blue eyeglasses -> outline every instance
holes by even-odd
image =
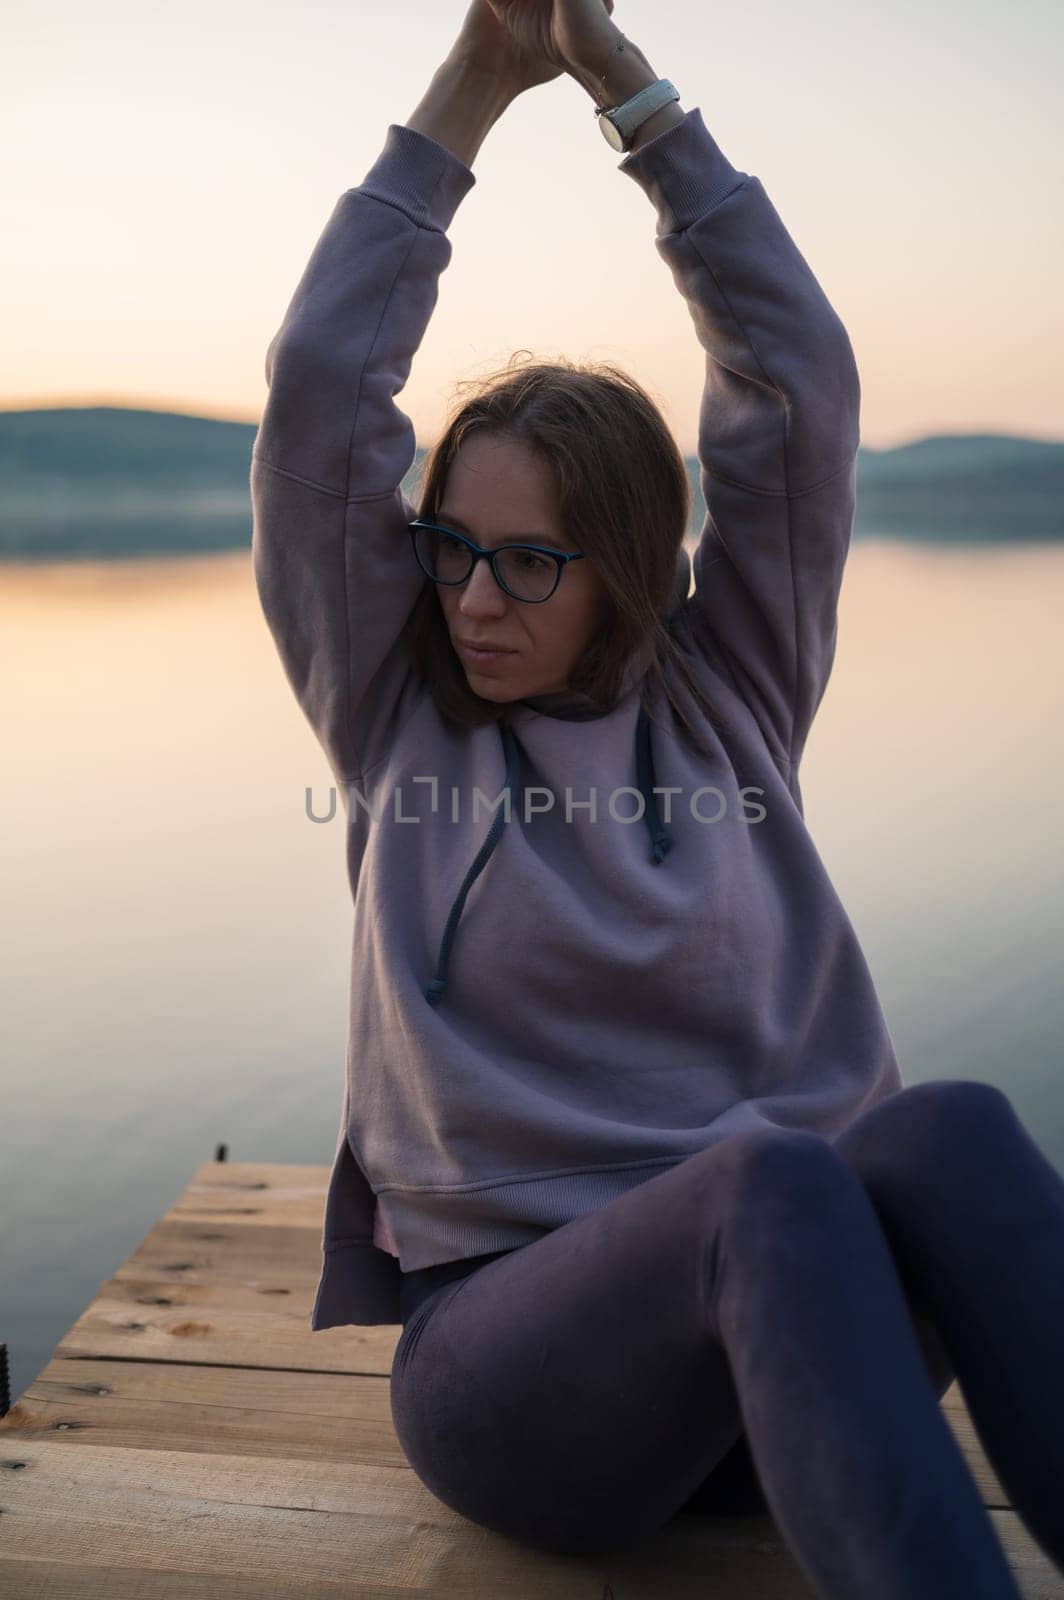
[[[566,563],[585,557],[583,552],[561,553],[531,544],[510,544],[492,549],[479,547],[473,541],[454,531],[425,519],[418,518],[408,524],[416,559],[425,575],[438,584],[453,586],[466,583],[479,559],[489,560],[496,581],[505,593],[522,603],[542,603],[554,594]]]

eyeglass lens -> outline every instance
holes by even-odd
[[[528,549],[507,548],[497,552],[494,559],[503,582],[516,597],[531,601],[546,599],[555,586],[559,570],[556,561]],[[447,584],[461,583],[470,575],[474,559],[472,553],[465,544],[443,531],[429,528],[420,528],[415,535],[418,557],[425,570],[437,581]]]

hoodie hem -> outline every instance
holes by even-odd
[[[387,1189],[376,1193],[376,1203],[396,1239],[402,1240],[401,1269],[406,1273],[449,1260],[515,1247],[529,1243],[569,1221],[593,1211],[650,1178],[688,1158],[687,1153],[619,1166],[582,1169],[569,1172],[440,1191]]]

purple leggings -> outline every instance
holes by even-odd
[[[869,1108],[834,1141],[804,1130],[767,1128],[733,1135],[526,1246],[404,1274],[401,1335],[391,1371],[392,1421],[413,1471],[437,1498],[469,1520],[539,1549],[568,1554],[610,1553],[657,1531],[681,1510],[768,1511],[817,1594],[842,1600],[1014,1600],[1020,1592],[938,1400],[956,1376],[984,1450],[1027,1527],[1061,1571],[1064,1567],[1064,1181],[1037,1148],[1002,1091],[974,1080],[936,1080],[907,1087]]]

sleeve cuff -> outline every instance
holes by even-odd
[[[674,124],[625,157],[617,168],[640,184],[658,210],[657,234],[661,235],[686,229],[749,179],[749,175],[733,166],[706,128],[699,106],[687,110],[682,121]]]
[[[477,181],[473,171],[447,148],[429,136],[401,124],[390,124],[381,151],[359,187],[359,191],[397,207],[419,226],[446,232],[461,201]]]

